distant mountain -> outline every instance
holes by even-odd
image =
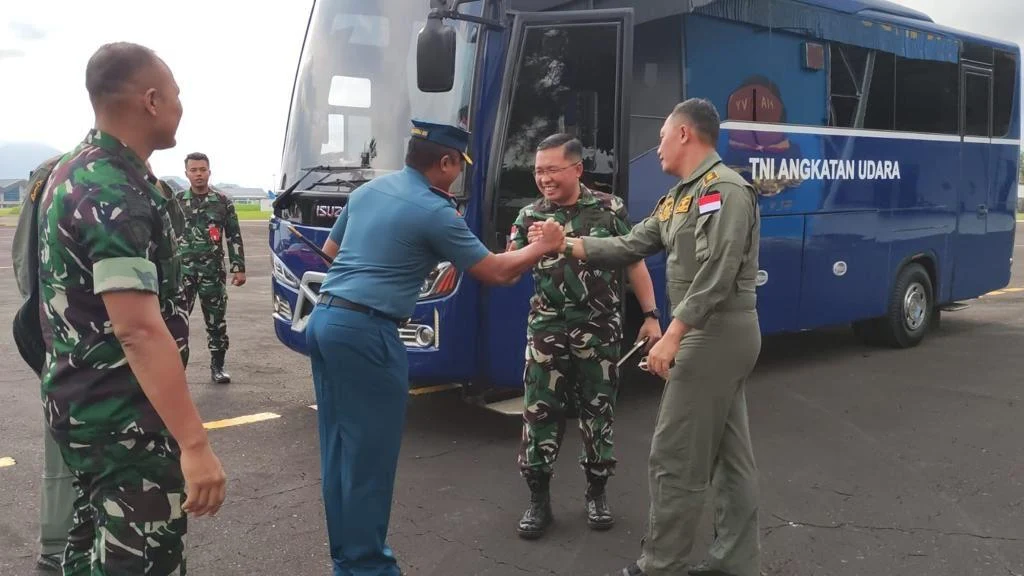
[[[185,190],[189,187],[189,183],[184,179],[180,177],[176,176],[164,176],[159,178],[163,180],[176,192]]]
[[[0,144],[0,179],[15,179],[28,178],[29,173],[44,161],[60,153],[60,151],[44,144],[32,142],[10,142]]]

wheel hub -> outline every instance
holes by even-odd
[[[908,330],[912,331],[916,331],[924,324],[927,314],[927,308],[928,304],[924,288],[921,284],[916,282],[908,286],[903,303],[904,321]]]

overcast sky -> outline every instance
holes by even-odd
[[[193,150],[210,154],[214,180],[273,189],[276,183],[291,88],[311,0],[274,0],[255,8],[251,0],[0,0],[0,141],[38,141],[62,150],[75,146],[93,122],[84,84],[84,70],[88,58],[101,43],[125,39],[152,47],[168,62],[181,87],[185,111],[174,150],[156,152],[151,160],[157,175],[183,175],[183,156]],[[900,3],[924,11],[940,23],[1024,44],[1024,0],[1013,0],[895,0]]]

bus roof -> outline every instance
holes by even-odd
[[[1014,43],[964,31],[935,23],[931,17],[924,13],[887,0],[797,0],[795,1],[829,10],[860,16],[878,21],[887,22],[919,30],[953,37],[965,41],[989,45],[1014,52],[1018,52],[1018,46]]]

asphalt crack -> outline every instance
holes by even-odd
[[[914,527],[909,529],[896,526],[879,526],[867,525],[850,522],[843,522],[832,524],[820,524],[808,522],[790,520],[772,512],[772,516],[783,523],[766,527],[766,536],[781,528],[790,527],[794,528],[807,527],[830,530],[854,529],[868,531],[893,532],[910,535],[922,533],[936,534],[949,537],[969,537],[988,541],[1011,542],[1024,542],[1024,538],[1018,537],[983,535],[971,532],[955,531],[947,531],[938,529]]]

